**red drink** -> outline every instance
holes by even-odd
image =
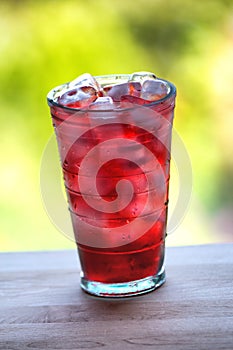
[[[80,93],[73,88],[71,93],[66,91],[61,97],[55,97],[58,89],[54,89],[48,96],[60,154],[70,211],[82,269],[81,287],[92,294],[103,296],[123,296],[144,293],[161,285],[165,279],[163,264],[167,213],[171,133],[175,95],[175,87],[170,83],[159,80],[167,90],[158,93],[153,97],[153,86],[144,91],[140,81],[125,82],[130,76],[113,76],[97,77],[98,88],[91,91],[90,97],[86,95],[87,87],[82,88],[80,101],[71,100]],[[145,100],[146,95],[151,100]]]

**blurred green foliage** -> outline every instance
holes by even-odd
[[[232,239],[233,175],[232,147],[233,107],[232,99],[233,79],[233,3],[229,0],[180,0],[166,1],[158,0],[90,1],[61,1],[57,0],[39,1],[17,1],[1,0],[0,5],[0,93],[1,139],[1,200],[0,204],[1,212],[0,250],[25,250],[73,247],[72,243],[58,233],[49,221],[41,202],[39,184],[40,160],[46,143],[52,132],[46,100],[47,92],[53,87],[70,80],[84,72],[89,72],[94,75],[116,73],[125,73],[143,70],[153,71],[157,75],[174,82],[178,91],[175,126],[185,142],[191,158],[194,175],[193,201],[188,215],[183,224],[171,240],[172,244],[198,243]]]

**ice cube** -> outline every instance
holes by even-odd
[[[158,79],[154,80],[145,80],[142,85],[142,88],[140,97],[143,99],[150,101],[155,101],[163,98],[169,93],[169,89],[168,85],[164,82]]]
[[[104,92],[106,92],[108,96],[109,96],[115,101],[120,101],[120,99],[122,95],[126,95],[128,91],[128,84],[126,83],[121,83],[123,84],[118,84],[111,86],[105,86],[104,88]]]
[[[106,110],[116,108],[118,107],[118,103],[114,102],[112,98],[109,96],[105,96],[103,97],[98,97],[90,106],[89,105],[90,109],[102,110]]]
[[[102,96],[102,91],[98,83],[95,78],[88,73],[84,73],[72,81],[65,87],[65,91],[61,92],[58,98],[58,103],[68,107],[79,108],[84,108],[88,106],[97,99],[98,96]]]
[[[80,86],[67,91],[58,98],[58,103],[65,106],[75,108],[83,108],[88,106],[97,99],[98,95],[98,94],[97,90],[90,86]]]
[[[101,91],[100,85],[98,83],[94,77],[88,73],[84,73],[69,83],[69,88],[80,87],[90,87],[94,88],[97,92]]]
[[[151,79],[153,80],[156,79],[156,75],[155,77],[154,73],[143,71],[139,72],[135,72],[130,75],[129,82],[138,82],[142,83],[146,80]]]
[[[113,104],[113,99],[109,96],[105,96],[103,97],[99,97],[95,100],[96,101],[92,103],[92,106],[96,105],[94,106],[105,104],[103,105],[108,104]]]
[[[140,97],[141,85],[139,82],[131,82],[129,83],[125,83],[108,86],[106,86],[104,87],[104,91],[108,96],[112,97],[113,101],[117,102],[120,101],[122,96],[126,95],[130,95]]]

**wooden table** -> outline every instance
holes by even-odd
[[[132,349],[165,349],[174,350],[178,349],[213,350],[233,350],[233,244],[222,245],[205,245],[201,246],[168,248],[166,261],[167,281],[160,289],[146,295],[123,300],[107,300],[91,297],[80,290],[77,257],[75,251],[44,252],[28,253],[0,253],[0,349],[26,349],[30,350],[43,349],[119,349],[123,350]]]

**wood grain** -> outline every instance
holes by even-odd
[[[164,286],[153,292],[143,296],[119,300],[105,300],[92,297],[82,292],[79,286],[79,266],[76,251],[24,253],[0,253],[0,349],[4,350],[9,349],[15,350],[28,349],[36,350],[43,349],[127,349],[200,350],[232,350],[233,343],[233,244],[167,248],[166,264],[167,280]]]

